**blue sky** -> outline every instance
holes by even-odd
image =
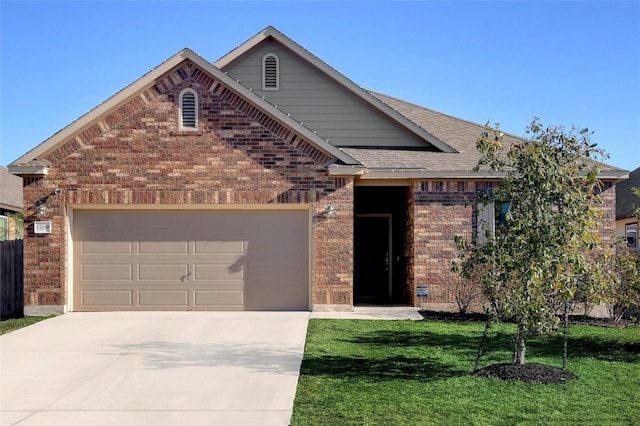
[[[640,2],[407,2],[361,1],[357,2],[183,1],[44,2],[1,0],[1,77],[0,164],[6,166],[186,46],[211,62],[216,60],[271,24],[359,85],[386,94],[477,123],[498,122],[509,132],[520,136],[535,115],[545,124],[586,127],[596,132],[592,140],[611,154],[608,163],[631,171],[640,166]]]

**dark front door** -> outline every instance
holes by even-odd
[[[392,257],[391,248],[391,215],[372,215],[356,215],[354,226],[354,296],[356,302],[386,302],[392,297],[392,280],[391,261]]]

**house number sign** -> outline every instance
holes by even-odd
[[[52,228],[51,221],[35,221],[34,224],[34,233],[39,234],[49,234],[52,232]]]
[[[416,288],[416,297],[422,297],[424,298],[429,297],[429,289],[427,285],[417,285]]]

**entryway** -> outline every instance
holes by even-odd
[[[354,249],[354,301],[355,305],[372,304],[406,304],[406,262],[405,249],[408,188],[399,186],[364,186],[355,188]]]

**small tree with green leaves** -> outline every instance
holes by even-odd
[[[615,265],[619,279],[609,288],[608,295],[608,306],[611,316],[614,321],[619,321],[627,309],[636,309],[634,320],[639,320],[640,312],[636,312],[640,304],[640,256],[625,245],[617,248],[617,253]]]
[[[544,127],[535,119],[527,129],[528,139],[507,146],[498,124],[495,129],[487,125],[486,130],[477,141],[477,148],[482,155],[474,170],[487,169],[501,178],[500,185],[490,193],[478,194],[476,203],[500,205],[508,201],[511,205],[505,221],[496,227],[495,234],[469,241],[456,237],[459,257],[453,268],[466,278],[475,277],[479,281],[484,295],[490,303],[489,310],[495,317],[506,317],[517,324],[513,362],[517,364],[525,364],[526,339],[528,335],[548,333],[556,328],[559,321],[557,310],[559,306],[567,307],[577,292],[588,293],[593,301],[603,296],[610,279],[607,268],[600,269],[594,259],[607,254],[602,248],[598,229],[602,219],[597,160],[605,155],[590,140],[591,133],[586,129],[573,129],[569,131],[561,127]]]

